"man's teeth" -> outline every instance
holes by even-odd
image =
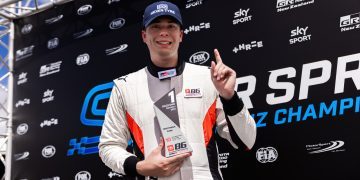
[[[172,42],[158,42],[161,44],[170,44]]]

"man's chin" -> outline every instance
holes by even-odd
[[[158,52],[159,56],[164,57],[170,57],[172,53],[170,50],[162,50]]]

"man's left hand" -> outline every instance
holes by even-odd
[[[217,49],[214,49],[216,64],[212,60],[210,69],[211,71],[211,78],[215,87],[218,91],[219,92],[220,96],[227,100],[231,99],[233,97],[236,79],[236,72],[232,69],[224,64],[219,53]]]

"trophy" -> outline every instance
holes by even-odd
[[[186,138],[182,133],[179,127],[179,117],[178,113],[176,99],[175,90],[174,88],[167,93],[157,101],[154,104],[154,108],[160,128],[162,136],[164,140],[165,146],[165,157],[171,157],[181,153],[192,152],[192,149],[189,144]]]

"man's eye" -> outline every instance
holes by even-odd
[[[176,29],[177,26],[174,24],[172,24],[168,26],[170,27],[168,28],[172,29]]]
[[[160,27],[159,25],[153,25],[152,28],[157,29],[161,28]]]

